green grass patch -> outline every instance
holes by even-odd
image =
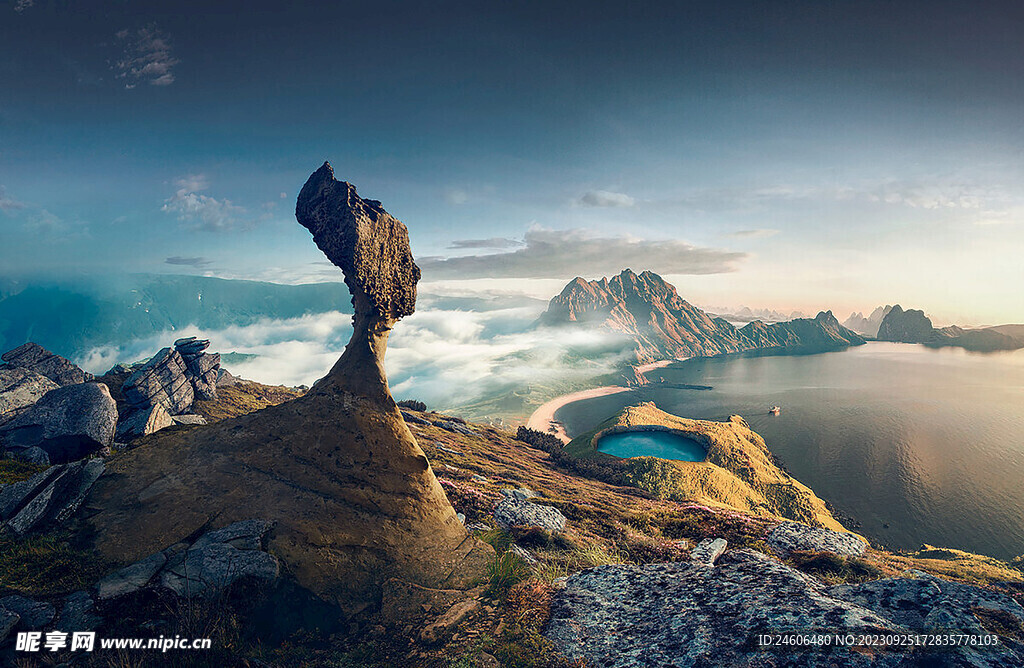
[[[523,560],[514,553],[507,551],[497,556],[488,566],[487,573],[489,584],[486,594],[493,597],[500,597],[505,595],[509,589],[530,577],[530,568]]]
[[[0,485],[23,481],[44,470],[49,467],[43,465],[32,464],[12,459],[0,459]]]
[[[58,534],[47,534],[18,539],[6,531],[0,538],[0,590],[11,590],[28,595],[45,595],[67,593],[90,586],[104,574],[107,564],[96,555],[70,547],[65,536]]]

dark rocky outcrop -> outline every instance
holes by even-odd
[[[23,535],[35,529],[52,523],[61,524],[68,520],[80,507],[92,486],[106,468],[102,459],[92,459],[87,462],[81,461],[51,467],[24,481],[0,486],[0,521],[17,534]]]
[[[3,354],[0,358],[10,366],[28,369],[46,377],[50,379],[59,385],[64,386],[87,382],[93,379],[92,375],[86,372],[68,360],[47,350],[35,343],[29,342]]]
[[[625,668],[676,666],[801,666],[822,667],[927,665],[1009,667],[1024,663],[1024,645],[1004,643],[1000,648],[913,648],[894,651],[860,648],[789,645],[777,651],[758,650],[756,634],[781,632],[843,634],[956,632],[987,633],[978,622],[979,609],[1000,613],[1020,624],[1024,619],[1024,609],[1007,596],[918,574],[855,585],[830,586],[763,554],[748,550],[733,550],[711,563],[702,560],[641,566],[623,565],[602,566],[571,575],[553,601],[551,619],[544,633],[560,653],[589,665]]]
[[[958,347],[977,352],[988,352],[1014,350],[1024,348],[1024,338],[1014,325],[1007,325],[975,329],[964,329],[955,325],[936,329],[923,311],[911,309],[905,311],[897,304],[884,318],[879,328],[877,337],[879,340],[903,343],[918,343],[933,347]]]
[[[616,276],[592,282],[578,277],[568,284],[559,295],[553,298],[537,324],[548,326],[584,325],[624,335],[633,339],[637,362],[714,355],[764,349],[821,352],[865,343],[860,336],[840,325],[830,312],[821,312],[817,317],[770,324],[755,320],[739,330],[722,318],[713,317],[681,298],[674,287],[649,270],[638,274],[627,269]]]
[[[331,260],[343,269],[355,309],[353,335],[340,359],[326,376],[298,399],[198,429],[161,431],[146,438],[145,444],[109,460],[110,475],[101,476],[89,498],[88,534],[100,555],[129,565],[203,532],[257,516],[276,523],[266,547],[297,586],[326,602],[342,617],[387,604],[384,583],[399,580],[430,588],[465,588],[480,578],[494,550],[467,534],[390,395],[383,364],[388,335],[398,318],[413,312],[419,272],[412,259],[406,228],[374,201],[361,199],[350,184],[337,181],[326,163],[309,178],[297,199],[296,216]],[[202,558],[201,569],[219,562],[223,548]]]
[[[116,405],[105,384],[89,382],[66,386],[52,390],[16,418],[0,426],[0,446],[15,455],[33,448],[39,448],[46,452],[51,463],[59,463],[78,459],[110,445],[113,440],[118,417]]]
[[[48,392],[60,386],[48,378],[31,370],[17,367],[0,368],[0,426],[16,417],[39,400]]]
[[[219,354],[209,354],[204,352],[211,343],[207,340],[189,337],[176,340],[173,347],[164,348],[127,378],[121,387],[125,405],[117,431],[118,441],[129,441],[175,424],[200,424],[196,421],[186,418],[179,422],[174,416],[189,415],[196,400],[212,400],[217,398],[217,384],[221,374]]]
[[[901,306],[897,303],[883,319],[878,330],[877,338],[882,341],[906,343],[925,343],[936,339],[936,332],[930,319],[920,310],[911,309],[904,311]]]

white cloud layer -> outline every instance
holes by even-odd
[[[610,371],[627,353],[620,339],[590,331],[569,331],[554,337],[550,331],[529,329],[539,313],[538,307],[517,307],[480,311],[428,309],[400,321],[390,338],[385,365],[395,399],[416,398],[437,409],[464,404],[533,384],[566,383]],[[99,346],[75,361],[88,370],[99,375],[118,362],[132,362],[149,356],[179,337],[194,335],[212,340],[211,351],[252,354],[258,357],[227,366],[233,374],[270,384],[309,385],[327,373],[342,352],[351,334],[351,315],[335,312],[291,319],[263,320],[255,324],[210,331],[192,326],[121,345]]]

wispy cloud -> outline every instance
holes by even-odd
[[[13,8],[15,12],[20,13],[31,7],[35,5],[35,0],[17,0]]]
[[[195,257],[173,256],[165,259],[165,264],[184,266],[189,266],[197,268],[202,268],[210,265],[213,261],[203,257]]]
[[[209,186],[209,181],[205,174],[190,174],[175,180],[175,185],[180,189],[193,192],[207,189]]]
[[[155,86],[167,86],[176,81],[172,68],[181,61],[172,56],[169,39],[154,24],[135,30],[124,29],[116,33],[116,38],[125,46],[122,55],[113,65],[117,78],[124,80],[126,89],[134,88],[140,83],[148,83]]]
[[[455,188],[450,188],[445,191],[444,196],[446,202],[452,205],[461,205],[467,202],[469,198],[469,196],[467,192],[461,189]]]
[[[453,249],[504,249],[520,247],[526,244],[523,240],[496,237],[487,239],[476,239],[456,240],[452,241],[448,248]]]
[[[745,253],[698,247],[678,240],[646,240],[629,237],[597,237],[583,229],[553,230],[533,228],[524,235],[525,247],[509,252],[446,258],[433,257],[421,258],[419,264],[427,280],[469,278],[570,278],[575,275],[597,276],[620,272],[623,268],[648,269],[664,274],[712,274],[734,271],[736,263],[746,257]]]
[[[8,196],[4,187],[0,185],[0,211],[7,213],[24,208],[24,204]]]
[[[632,207],[635,203],[635,199],[627,194],[601,190],[588,191],[580,197],[575,203],[580,206],[595,207]]]
[[[226,231],[250,225],[242,217],[246,211],[243,207],[233,204],[229,199],[220,199],[197,192],[209,187],[208,179],[202,174],[185,176],[174,181],[178,188],[173,196],[167,199],[161,207],[163,211],[177,215],[179,220],[190,222],[195,229],[211,231]]]
[[[773,236],[779,233],[779,230],[775,229],[750,229],[740,230],[730,233],[728,236],[736,238],[763,238]]]

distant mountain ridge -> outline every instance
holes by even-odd
[[[872,337],[876,337],[883,318],[894,308],[890,305],[876,307],[867,318],[860,312],[852,313],[842,324],[846,327],[864,336]]]
[[[1024,325],[1005,325],[976,329],[964,329],[955,325],[942,328],[935,328],[930,320],[922,310],[911,309],[905,310],[897,303],[886,315],[879,327],[877,338],[882,341],[924,344],[933,347],[960,347],[971,351],[986,352],[1024,348]]]
[[[840,325],[830,311],[822,312],[815,317],[769,324],[757,320],[739,329],[722,318],[713,317],[680,297],[674,287],[657,274],[646,270],[639,274],[627,269],[615,276],[590,282],[577,276],[553,299],[538,321],[541,326],[585,325],[631,336],[635,342],[636,362],[643,363],[667,359],[715,355],[765,349],[788,349],[794,352],[815,352],[839,349],[864,343],[864,339],[854,332]]]

